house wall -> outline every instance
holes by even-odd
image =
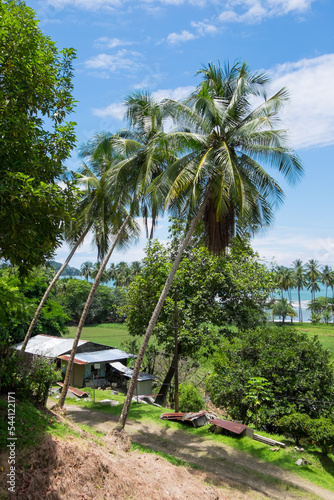
[[[75,387],[80,388],[84,386],[85,365],[83,365],[73,364],[72,372],[71,372],[69,385]]]
[[[145,395],[151,395],[152,393],[152,381],[150,380],[147,381],[137,382],[136,389],[135,388],[134,396]]]

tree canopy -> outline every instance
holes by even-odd
[[[249,413],[250,403],[247,386],[248,382],[254,378],[261,377],[268,383],[267,388],[270,397],[262,403],[259,418],[269,428],[275,427],[279,418],[292,412],[306,413],[313,417],[328,413],[331,408],[330,402],[334,401],[333,385],[334,379],[333,368],[329,351],[323,349],[319,341],[316,337],[311,338],[304,334],[287,327],[275,327],[266,326],[232,335],[227,334],[219,350],[213,359],[214,369],[208,382],[208,389],[214,403],[227,409],[233,418],[249,422]]]
[[[69,214],[74,192],[66,181],[63,189],[58,184],[65,170],[64,162],[69,156],[75,141],[74,122],[66,122],[67,115],[72,111],[74,106],[72,76],[72,63],[76,52],[72,49],[58,50],[54,42],[40,30],[33,10],[29,8],[21,0],[7,0],[0,4],[1,25],[0,36],[0,205],[0,256],[19,266],[21,274],[49,259],[61,240],[62,222]]]

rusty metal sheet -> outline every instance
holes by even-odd
[[[188,413],[183,412],[181,413],[165,413],[160,416],[161,419],[170,420],[184,421],[188,421],[192,422],[193,420],[201,417],[205,415],[206,413],[204,410],[203,412],[199,412],[195,413],[196,412]]]
[[[76,358],[74,358],[73,363],[76,364],[83,365],[87,364],[86,362]],[[65,361],[69,361],[70,357],[69,355],[61,355],[63,356],[58,356],[58,358],[63,360]]]
[[[231,421],[229,421],[221,419],[212,419],[214,420],[210,420],[210,424],[213,424],[223,428],[236,434],[241,434],[247,427],[247,425],[241,424]]]
[[[89,393],[87,392],[82,391],[78,389],[74,388],[70,386],[69,385],[68,390],[71,392],[78,396],[78,397],[89,396]],[[62,387],[63,387],[64,384],[60,382],[57,382],[58,385]]]

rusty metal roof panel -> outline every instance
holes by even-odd
[[[83,365],[88,364],[84,361],[80,360],[76,358],[74,358],[73,362],[74,364]],[[65,361],[69,361],[70,357],[70,355],[60,355],[62,356],[58,356],[58,358]]]
[[[188,421],[192,421],[205,415],[206,415],[206,411],[201,411],[203,412],[198,412],[184,413],[186,412],[178,413],[165,413],[160,416],[161,419],[168,420]]]
[[[231,421],[229,421],[221,419],[212,419],[211,421],[210,419],[210,424],[213,424],[223,428],[236,434],[241,434],[247,427],[247,425],[241,424]]]

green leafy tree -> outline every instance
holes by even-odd
[[[86,324],[97,323],[101,323],[107,321],[123,321],[123,317],[119,315],[117,311],[124,303],[124,292],[119,289],[110,287],[100,284],[94,296],[86,318]],[[59,299],[66,313],[69,317],[71,321],[78,323],[82,314],[83,310],[92,287],[92,283],[85,281],[74,279],[66,280],[66,291],[63,296]]]
[[[123,428],[126,421],[144,353],[180,263],[183,253],[199,221],[203,220],[205,233],[209,250],[220,253],[231,243],[235,229],[253,229],[268,225],[272,220],[272,207],[282,199],[282,191],[279,185],[265,170],[265,165],[275,168],[290,182],[300,176],[302,169],[299,159],[285,144],[285,132],[276,129],[274,124],[279,109],[288,96],[284,88],[271,98],[265,99],[256,109],[252,109],[251,100],[255,95],[264,98],[269,77],[263,74],[251,74],[245,63],[223,68],[210,64],[200,71],[203,80],[185,104],[167,100],[165,106],[166,110],[180,126],[178,131],[171,132],[159,142],[161,149],[168,150],[167,145],[178,152],[178,158],[159,178],[151,188],[152,195],[161,199],[161,193],[165,199],[165,207],[183,209],[189,216],[189,229],[177,252],[174,262],[146,331],[142,346],[139,352],[127,396],[118,425]]]
[[[251,377],[247,382],[244,401],[248,406],[247,413],[247,417],[252,421],[254,416],[255,427],[258,428],[258,411],[262,403],[268,401],[272,401],[272,393],[270,388],[271,384],[263,377]]]
[[[66,123],[67,115],[72,112],[74,104],[72,93],[72,63],[76,53],[71,49],[57,50],[55,43],[40,30],[33,10],[20,0],[4,0],[0,6],[1,23],[0,40],[0,174],[0,256],[19,266],[20,273],[25,274],[34,266],[44,263],[46,259],[50,259],[55,249],[62,243],[62,222],[70,216],[73,199],[71,184],[65,181],[66,187],[62,188],[57,184],[65,170],[64,162],[69,156],[75,142],[74,123]]]
[[[247,382],[254,377],[263,377],[269,382],[272,393],[272,399],[261,402],[261,419],[266,422],[266,428],[271,429],[276,429],[278,419],[293,412],[305,413],[312,417],[325,416],[329,409],[327,402],[333,401],[333,386],[334,378],[332,364],[329,351],[323,349],[317,337],[310,338],[307,334],[297,332],[288,327],[272,327],[266,326],[257,329],[238,333],[232,336],[226,337],[219,350],[213,357],[214,370],[208,380],[207,388],[214,403],[226,409],[233,418],[247,421],[248,404],[245,400],[247,393]]]
[[[205,247],[188,245],[174,280],[174,285],[165,302],[154,330],[154,334],[158,343],[166,354],[173,354],[175,346],[175,290],[177,302],[178,348],[180,357],[196,357],[200,349],[205,344],[207,355],[211,355],[211,347],[219,341],[219,333],[213,325],[220,327],[229,323],[244,328],[255,325],[264,320],[266,303],[271,290],[274,285],[272,275],[247,243],[235,243],[230,253],[224,256],[211,255]],[[130,285],[126,298],[126,305],[123,311],[127,317],[126,321],[131,335],[140,336],[144,335],[156,301],[171,268],[176,248],[184,230],[184,225],[174,219],[171,224],[170,233],[171,240],[166,247],[156,240],[150,241],[147,247],[141,270],[137,277]],[[165,400],[168,387],[174,375],[176,361],[173,357],[165,379],[159,391],[162,395],[158,402]]]
[[[2,312],[0,314],[0,339],[10,342],[21,342],[25,337],[25,333],[30,322],[30,318],[41,298],[47,285],[48,276],[49,270],[45,268],[35,268],[23,281],[19,278],[18,273],[12,274],[10,269],[3,270],[0,279],[0,308]],[[46,303],[44,308],[36,324],[36,334],[45,334],[59,336],[67,332],[67,328],[66,324],[69,319],[62,307],[58,302],[53,294],[51,295]]]

